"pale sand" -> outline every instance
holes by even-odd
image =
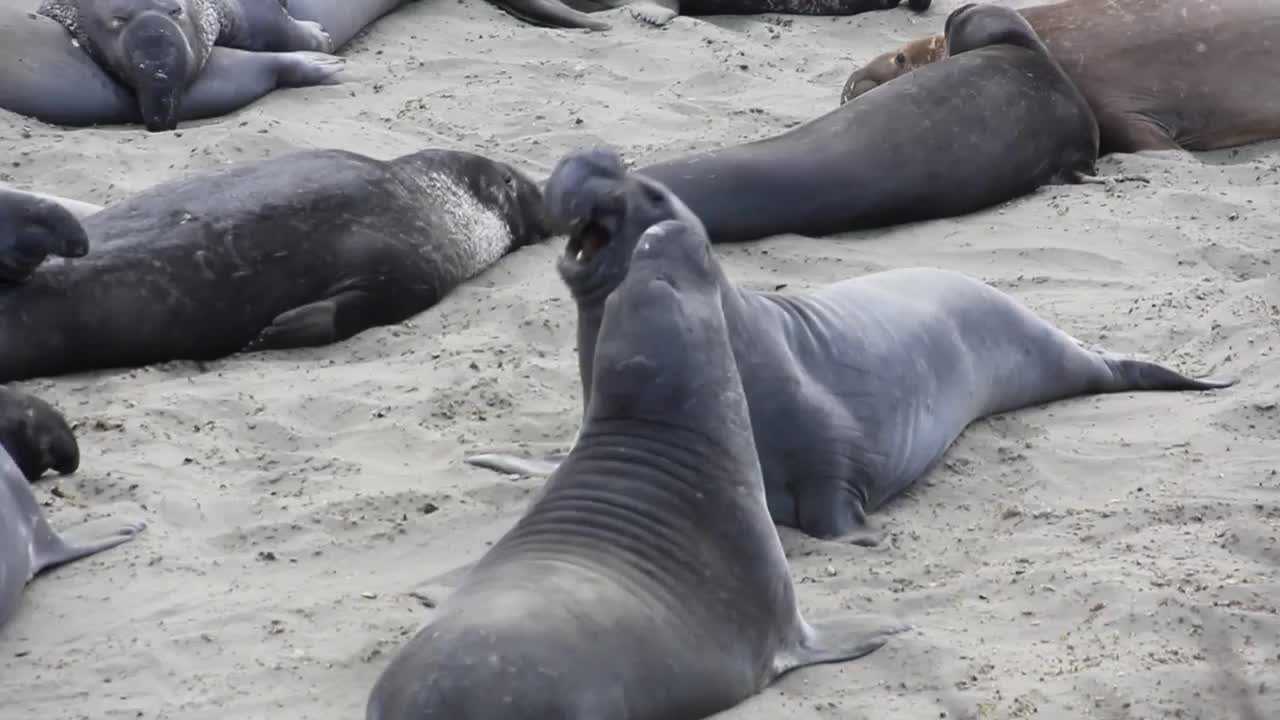
[[[1280,142],[1194,158],[1172,154],[1104,160],[1102,172],[1147,172],[1151,186],[1053,188],[974,216],[828,239],[783,238],[720,250],[732,277],[748,285],[802,288],[892,266],[933,265],[966,271],[993,282],[1082,339],[1152,356],[1186,371],[1239,374],[1244,384],[1219,393],[1133,394],[1073,400],[975,423],[935,471],[876,517],[896,530],[892,547],[870,551],[784,533],[804,612],[812,618],[861,611],[901,617],[918,628],[865,660],[799,671],[726,717],[932,719],[971,712],[982,718],[1236,718],[1204,642],[1206,608],[1225,621],[1266,718],[1280,716],[1278,457],[1280,453],[1280,281],[1273,274],[1280,257]],[[289,720],[362,717],[368,691],[390,654],[431,614],[412,593],[438,599],[520,513],[539,482],[509,480],[462,463],[466,450],[524,442],[538,450],[561,448],[574,432],[579,404],[571,306],[552,266],[563,239],[517,253],[405,326],[373,330],[336,347],[218,361],[202,373],[191,363],[24,383],[78,421],[84,460],[80,474],[43,482],[38,490],[58,527],[104,515],[143,516],[150,527],[136,542],[40,578],[0,640],[0,717]],[[387,158],[433,145],[469,149],[513,161],[541,176],[567,150],[606,140],[639,162],[777,132],[833,108],[850,66],[912,37],[936,30],[961,0],[939,0],[923,19],[903,10],[846,18],[681,18],[662,31],[610,12],[615,29],[601,35],[533,28],[475,0],[420,3],[385,19],[346,51],[353,65],[346,85],[278,93],[234,116],[155,136],[135,129],[63,131],[8,114],[0,116],[1,181],[105,204],[171,177],[302,148],[339,147]]]

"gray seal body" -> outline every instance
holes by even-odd
[[[212,360],[240,351],[318,346],[342,340],[370,327],[400,322],[437,303],[446,293],[514,250],[546,237],[538,187],[507,164],[462,151],[426,150],[385,162],[337,149],[298,152],[158,185],[85,219],[92,251],[72,264],[46,265],[26,283],[0,294],[0,382],[97,369],[138,366],[175,359]]]
[[[5,6],[0,8],[0,43],[5,61],[0,64],[0,108],[55,124],[75,127],[143,122],[143,115],[133,90],[97,64],[85,51],[73,44],[73,38],[61,24],[47,17]],[[346,62],[341,58],[319,52],[255,52],[218,46],[212,48],[203,68],[175,105],[178,122],[222,116],[248,105],[278,88],[309,86],[336,82],[336,74]]]
[[[62,24],[89,56],[122,83],[134,91],[144,124],[151,131],[172,130],[178,126],[184,94],[204,69],[215,44],[251,52],[277,52],[300,51],[328,53],[334,48],[331,38],[317,23],[293,19],[280,0],[44,0],[37,12]]]
[[[426,626],[392,658],[374,686],[367,708],[367,720],[696,720],[737,705],[789,670],[808,665],[854,659],[874,651],[905,627],[848,622],[809,625],[800,615],[784,552],[770,521],[746,400],[735,363],[710,246],[699,228],[670,221],[649,229],[635,244],[630,273],[605,304],[593,371],[594,384],[580,440],[523,517],[483,556]]]
[[[866,516],[931,469],[968,424],[984,416],[1086,394],[1149,390],[1200,390],[1230,386],[1235,380],[1191,379],[1160,365],[1087,348],[997,289],[960,273],[928,268],[899,269],[858,277],[807,293],[756,292],[735,287],[715,263],[715,273],[751,415],[773,520],[819,537],[846,536],[861,544],[876,544],[883,533],[866,529]],[[592,368],[605,300],[627,273],[630,251],[645,228],[672,217],[692,226],[698,218],[664,185],[637,173],[628,175],[619,156],[607,150],[571,153],[558,164],[545,189],[549,222],[571,230],[559,270],[578,306],[579,361],[585,402],[592,396]],[[503,454],[470,457],[471,463],[503,471],[544,471],[550,464],[529,463]]]
[[[51,527],[27,480],[6,451],[0,451],[0,627],[9,621],[17,611],[25,586],[40,572],[117,546],[134,538],[145,526],[143,522],[102,521],[59,533]],[[0,394],[0,416],[9,412],[3,405],[10,399]]]
[[[1030,193],[1044,184],[1073,182],[1093,176],[1099,147],[1098,126],[1088,103],[1021,15],[1007,8],[984,5],[963,7],[948,16],[946,34],[949,58],[913,72],[910,82],[890,83],[807,123],[776,136],[658,162],[637,170],[671,189],[702,221],[714,243],[747,241],[784,233],[818,236],[970,213]]]

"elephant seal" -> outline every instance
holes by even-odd
[[[4,61],[0,65],[0,108],[58,125],[73,126],[137,123],[143,120],[135,94],[98,66],[90,56],[75,45],[64,27],[48,17],[0,6],[0,40]],[[337,82],[335,75],[346,64],[344,59],[321,53],[303,51],[275,53],[254,52],[214,46],[203,69],[177,105],[178,120],[183,121],[222,116],[239,109],[279,88],[312,86]]]
[[[0,286],[27,282],[37,268],[51,255],[67,258],[81,258],[89,252],[89,239],[78,218],[62,204],[47,196],[0,187]]]
[[[1236,379],[1191,379],[1161,365],[1088,348],[997,289],[960,273],[930,268],[899,269],[861,276],[806,293],[758,292],[734,287],[716,262],[712,263],[749,407],[772,516],[775,522],[823,539],[846,535],[855,544],[874,545],[884,533],[868,526],[865,517],[932,468],[969,423],[986,416],[1082,395],[1147,390],[1202,390],[1232,386]],[[600,149],[569,154],[558,163],[544,190],[548,222],[571,232],[557,269],[577,304],[579,365],[585,403],[593,401],[592,372],[605,300],[627,276],[630,255],[644,229],[671,218],[693,227],[698,218],[664,185],[637,173],[628,175],[618,154]],[[468,458],[473,465],[520,472],[521,460],[490,454]]]
[[[573,4],[584,8],[586,12],[569,6],[560,0],[497,0],[499,7],[515,17],[531,24],[550,27],[606,30],[611,27],[608,23],[592,18],[589,13],[626,7],[637,20],[656,26],[664,26],[677,16],[750,15],[770,13],[817,16],[848,16],[898,7],[902,0],[579,0]],[[930,7],[932,0],[907,0],[908,8],[922,13]]]
[[[25,586],[42,571],[92,555],[128,542],[138,535],[146,526],[143,522],[107,521],[104,527],[94,528],[102,523],[80,526],[60,535],[51,527],[28,482],[7,452],[0,452],[0,628],[12,618],[18,607]]]
[[[1099,124],[1101,153],[1178,149],[1211,150],[1280,138],[1280,74],[1271,71],[1280,65],[1280,4],[1269,0],[1222,0],[1208,4],[1199,0],[1068,0],[1058,3],[1027,7],[1020,11],[1088,101]],[[851,74],[841,95],[842,104],[894,79],[943,58],[942,37],[931,35],[880,56]]]
[[[89,370],[137,366],[174,359],[213,360],[239,351],[294,348],[335,343],[373,326],[400,322],[432,306],[455,287],[514,250],[546,238],[539,190],[531,180],[506,164],[467,152],[428,150],[384,161],[340,150],[310,150],[238,165],[151,188],[84,220],[93,251],[74,263],[45,266],[26,283],[0,293],[0,382]]]
[[[651,164],[638,171],[670,188],[700,218],[714,243],[748,241],[786,232],[815,236],[970,213],[1029,193],[1045,184],[1094,180],[1098,129],[1089,106],[1018,13],[1001,7],[967,5],[948,15],[946,38],[951,58],[916,71],[912,83],[892,84],[778,136]]]
[[[375,684],[367,706],[366,720],[456,719],[559,720],[696,720],[737,705],[788,671],[809,665],[851,660],[875,651],[905,625],[866,629],[847,623],[810,625],[800,615],[783,548],[771,524],[743,386],[735,363],[714,259],[701,228],[669,220],[648,229],[636,240],[629,273],[604,304],[593,372],[594,379],[580,440],[523,517],[481,558],[431,620],[394,656]]]
[[[324,28],[330,37],[335,51],[343,47],[368,26],[385,15],[415,0],[287,0],[287,10],[289,15],[297,20],[313,22]]]
[[[63,475],[73,473],[79,468],[80,458],[78,443],[70,426],[62,414],[42,399],[4,386],[0,386],[0,444],[29,482],[35,482],[50,468]]]
[[[255,52],[309,51],[327,53],[334,49],[331,38],[317,23],[292,19],[280,0],[82,0],[44,0],[37,12],[62,24],[91,58],[136,93],[140,113],[148,131],[172,130],[178,126],[182,96],[205,66],[213,46],[219,45]]]

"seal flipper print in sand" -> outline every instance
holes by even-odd
[[[960,273],[928,268],[901,269],[865,275],[805,293],[758,292],[735,287],[713,261],[750,411],[773,520],[817,537],[844,537],[859,544],[877,544],[884,533],[870,526],[865,517],[930,470],[969,423],[980,417],[1082,395],[1148,390],[1205,390],[1231,386],[1236,379],[1191,379],[1161,365],[1088,348],[995,288]],[[698,218],[666,187],[638,173],[628,174],[619,155],[603,149],[572,153],[560,161],[544,189],[548,220],[570,232],[558,269],[577,304],[579,365],[585,405],[592,400],[592,365],[605,300],[627,275],[632,250],[644,229],[669,218],[694,226]],[[539,467],[504,454],[491,453],[467,458],[470,463],[501,471]]]
[[[856,659],[874,651],[907,627],[849,620],[810,625],[800,614],[784,551],[770,520],[747,404],[729,340],[718,269],[699,226],[665,221],[633,241],[630,272],[605,303],[593,370],[593,388],[580,440],[523,517],[477,563],[427,624],[394,656],[377,681],[367,705],[367,720],[421,720],[425,718],[531,720],[697,720],[737,705],[796,667]]]

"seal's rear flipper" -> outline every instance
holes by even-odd
[[[474,466],[501,473],[525,476],[550,476],[567,457],[567,453],[552,453],[547,455],[542,459],[522,457],[514,454],[494,453],[483,453],[465,457],[465,462]]]
[[[322,346],[343,340],[377,323],[368,319],[362,311],[371,299],[368,293],[358,290],[348,290],[328,298],[301,306],[280,314],[250,343],[241,352],[248,352]]]
[[[600,31],[611,29],[609,24],[592,18],[589,14],[578,11],[566,5],[559,0],[499,0],[495,3],[510,15],[530,24],[546,27],[586,29]]]
[[[115,547],[135,538],[146,526],[143,521],[117,523],[105,529],[94,530],[90,525],[75,527],[60,537],[42,520],[43,527],[37,530],[34,542],[33,575],[54,567],[90,556]]]
[[[911,629],[908,624],[873,625],[866,621],[841,620],[815,624],[802,623],[802,637],[799,645],[780,652],[774,662],[775,678],[795,669],[812,665],[849,661],[863,657],[882,647],[891,637]]]

